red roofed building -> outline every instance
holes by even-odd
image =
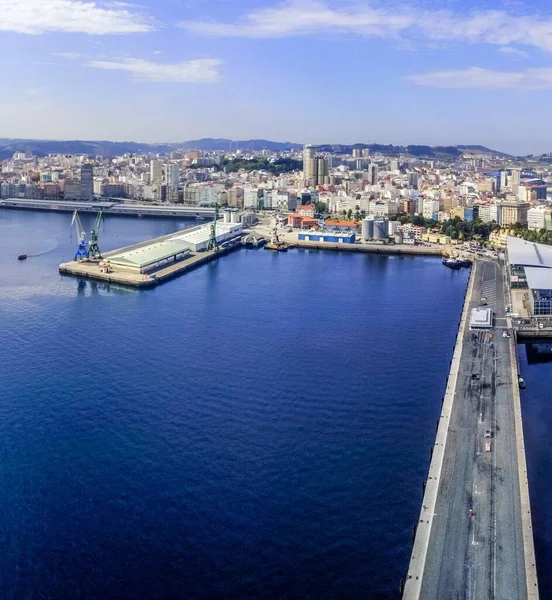
[[[295,228],[299,228],[301,227],[302,217],[298,214],[294,213],[288,215],[288,225],[291,227]]]
[[[304,229],[308,229],[313,228],[318,226],[318,220],[314,218],[310,217],[302,217],[301,224],[301,228]]]
[[[302,217],[314,217],[315,211],[316,211],[316,207],[313,203],[308,205],[302,205],[297,207],[297,213]]]

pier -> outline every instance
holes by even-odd
[[[175,205],[163,205],[116,202],[105,199],[89,202],[57,200],[21,199],[0,199],[0,208],[10,209],[55,212],[67,212],[71,213],[77,210],[81,213],[95,213],[101,208],[104,214],[121,216],[142,217],[187,218],[202,220],[212,219],[215,213],[215,209],[211,207],[206,207]]]
[[[403,600],[441,600],[463,598],[482,600],[510,598],[518,600],[537,600],[539,596],[537,579],[519,389],[515,331],[510,330],[506,314],[507,297],[503,262],[477,261],[472,271],[460,323],[428,475],[403,594]],[[493,331],[469,331],[469,320],[472,309],[480,305],[483,296],[497,317]],[[510,331],[510,337],[501,337],[504,330]]]
[[[195,227],[103,253],[101,259],[74,260],[59,265],[59,274],[88,278],[139,288],[151,288],[167,281],[214,260],[241,247],[241,232],[227,242],[214,249],[203,249],[199,251],[191,251],[187,249],[179,238],[184,235],[189,236],[199,233],[205,226]],[[157,260],[153,258],[154,264],[143,269],[138,266],[131,268],[123,263],[126,262],[115,259],[134,254],[140,255],[141,251],[151,253],[152,249],[160,249]],[[175,249],[170,249],[173,244]]]

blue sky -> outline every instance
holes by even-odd
[[[0,98],[0,137],[180,141],[201,137],[260,138],[308,143],[355,142],[442,144],[479,143],[514,153],[552,152],[549,130],[552,119],[552,7],[543,1],[491,0],[482,3],[471,0],[370,1],[364,0],[150,0],[94,3],[83,0],[0,0],[0,38],[3,93]]]

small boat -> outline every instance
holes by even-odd
[[[461,259],[462,267],[467,268],[471,268],[472,266],[472,262],[470,259],[464,258],[465,259]]]
[[[289,247],[289,245],[284,242],[278,242],[271,242],[267,243],[264,247],[269,250],[281,252],[283,251],[287,251]]]
[[[450,259],[443,259],[442,264],[449,268],[454,270],[458,270],[462,268],[463,265],[461,260],[453,258],[448,258]]]
[[[525,389],[526,387],[526,385],[524,380],[520,375],[518,378],[518,384],[520,389]]]
[[[21,254],[18,256],[18,260],[21,261],[22,261],[27,259],[27,255],[25,254]]]

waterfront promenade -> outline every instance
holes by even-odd
[[[505,316],[506,296],[501,263],[477,261],[472,272],[460,325],[424,496],[402,600],[490,599],[537,600],[538,593],[518,383],[515,338],[503,338],[501,334],[507,324]],[[471,332],[468,325],[471,309],[479,304],[483,295],[498,316],[493,335],[486,331]]]

